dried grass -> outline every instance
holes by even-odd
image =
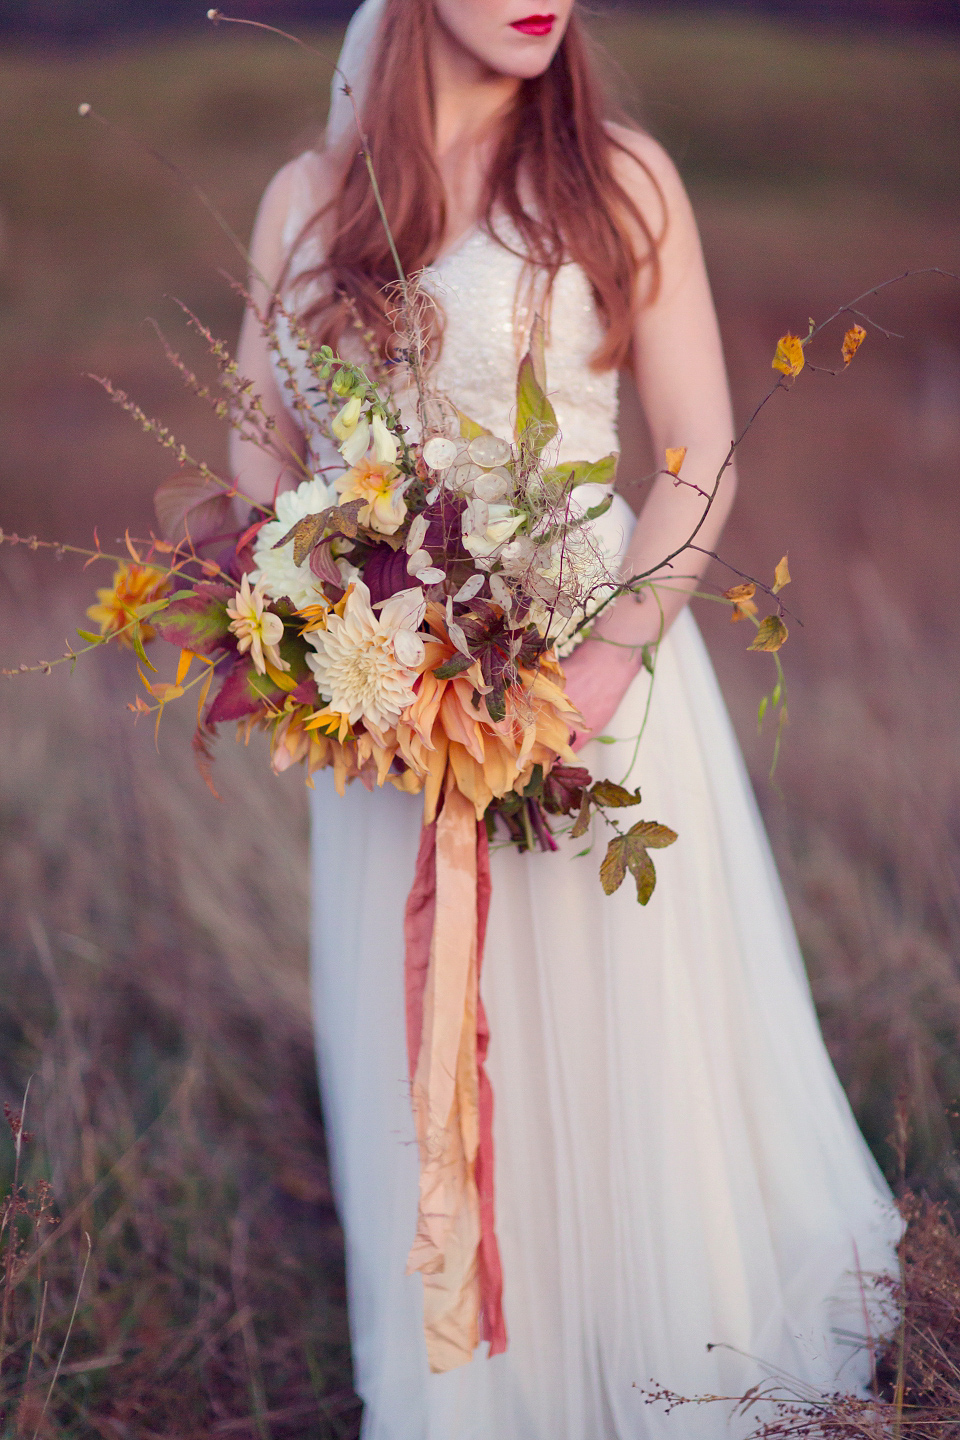
[[[167,712],[157,754],[149,728],[132,729],[130,669],[106,654],[77,670],[0,686],[0,1094],[16,1106],[31,1073],[27,1185],[49,1177],[62,1226],[17,1294],[16,1342],[2,1370],[0,1434],[33,1436],[75,1299],[87,1232],[93,1248],[73,1335],[41,1436],[355,1435],[339,1234],[330,1202],[315,1084],[306,983],[306,817],[299,776],[270,777],[261,752],[220,745],[217,804],[191,769],[188,716]],[[702,615],[775,842],[833,1056],[876,1153],[890,1172],[898,1098],[911,1135],[904,1171],[913,1191],[960,1203],[955,1147],[960,1086],[960,767],[956,744],[960,394],[959,299],[923,285],[887,299],[880,318],[908,336],[902,343],[870,341],[843,382],[804,381],[769,414],[741,452],[742,495],[723,547],[733,564],[762,573],[788,546],[801,616],[786,651],[792,719],[776,792],[763,778],[770,746],[756,740],[753,713],[767,677],[720,616]],[[296,52],[241,43],[169,42],[101,59],[4,57],[0,175],[7,241],[0,263],[0,353],[7,362],[0,411],[15,410],[0,453],[0,522],[85,542],[96,519],[104,537],[149,523],[149,495],[166,463],[127,422],[76,378],[86,368],[111,374],[214,462],[223,439],[179,394],[140,322],[168,289],[228,334],[235,301],[210,278],[227,255],[205,241],[178,194],[117,142],[74,132],[73,105],[83,98],[128,118],[209,185],[242,230],[265,178],[296,146],[296,130],[319,115],[324,78]],[[699,206],[741,414],[766,383],[775,336],[905,265],[949,260],[956,226],[941,179],[955,159],[947,106],[930,121],[930,95],[960,93],[955,47],[794,43],[785,29],[661,18],[628,24],[617,50],[640,73],[660,128],[691,126]],[[946,1214],[915,1198],[907,1247],[905,1400],[929,1418],[956,1400],[958,1243]],[[0,664],[57,653],[86,602],[87,583],[39,558],[0,550]],[[889,1407],[867,1422],[839,1413],[821,1435],[894,1435]],[[770,116],[789,120],[803,150],[779,177],[767,172],[792,140],[771,141]],[[648,470],[637,426],[629,427],[626,478]],[[821,117],[836,72],[847,87],[824,132]],[[29,1385],[23,1386],[44,1283],[49,1287]],[[13,1147],[0,1135],[0,1195],[10,1177]],[[790,91],[767,96],[765,75],[788,75]],[[857,176],[888,187],[867,196]],[[703,104],[704,74],[717,93]]]

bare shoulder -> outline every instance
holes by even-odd
[[[673,161],[662,145],[650,135],[639,129],[611,122],[605,127],[613,143],[612,167],[616,178],[650,223],[657,229],[657,222],[669,217],[672,223],[692,216],[690,204],[683,182]]]
[[[307,151],[283,166],[273,177],[265,189],[257,214],[251,242],[251,257],[254,271],[266,280],[271,287],[275,286],[287,262],[286,248],[294,234],[332,198],[336,183],[335,170],[328,156],[321,151]]]

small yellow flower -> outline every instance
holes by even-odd
[[[386,535],[392,535],[401,527],[406,516],[404,493],[408,483],[407,478],[391,463],[361,459],[355,466],[337,479],[335,484],[342,501],[362,500],[364,505],[358,516],[360,525]]]
[[[277,647],[282,639],[284,630],[283,622],[278,614],[264,610],[265,596],[259,583],[251,592],[248,574],[243,574],[241,587],[227,607],[227,612],[231,617],[230,629],[238,638],[238,650],[242,654],[249,650],[258,674],[266,674],[268,665],[279,671],[290,670],[290,664],[282,658]]]
[[[96,594],[99,603],[87,609],[87,616],[99,625],[102,635],[111,635],[124,630],[135,616],[138,608],[162,597],[169,588],[166,575],[154,567],[135,564],[123,564],[115,571],[112,587],[97,589]],[[155,630],[145,622],[140,628],[140,638],[145,643],[155,638]],[[132,648],[133,643],[129,633],[119,635],[120,643]]]

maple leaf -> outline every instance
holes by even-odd
[[[756,635],[748,647],[749,650],[757,651],[774,652],[779,650],[788,637],[788,629],[778,615],[772,615],[765,618],[758,628]]]
[[[803,342],[795,335],[788,333],[779,339],[772,367],[790,378],[796,378],[804,367],[805,363],[803,348]]]
[[[676,477],[678,477],[687,452],[687,447],[682,446],[675,448],[668,447],[665,451],[666,465],[667,472]]]
[[[860,346],[866,338],[867,331],[858,324],[854,324],[844,335],[842,347],[842,358],[845,367],[849,365]]]

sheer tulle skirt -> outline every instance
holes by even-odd
[[[509,1351],[438,1377],[428,1373],[421,1326],[421,1281],[404,1273],[417,1208],[417,1153],[409,1107],[404,1025],[402,915],[417,850],[421,803],[390,789],[336,796],[329,775],[319,776],[313,800],[313,978],[321,1084],[336,1195],[345,1232],[356,1385],[365,1402],[365,1440],[687,1440],[739,1433],[725,1406],[687,1407],[668,1416],[642,1394],[652,1382],[686,1394],[738,1394],[772,1368],[824,1390],[865,1383],[867,1355],[850,1337],[866,1331],[860,1272],[888,1270],[899,1226],[886,1185],[862,1140],[822,1042],[789,916],[744,766],[704,646],[691,615],[683,613],[662,644],[647,727],[636,749],[648,699],[649,677],[637,678],[608,729],[619,741],[583,752],[592,772],[643,787],[642,816],[676,828],[680,842],[656,855],[659,883],[649,907],[639,909],[629,880],[614,897],[603,896],[596,874],[605,838],[599,823],[590,855],[576,858],[586,841],[563,842],[559,854],[520,856],[508,847],[493,854],[494,891],[481,986],[493,1036],[488,1067],[493,1084],[497,1226],[504,1268]]]

